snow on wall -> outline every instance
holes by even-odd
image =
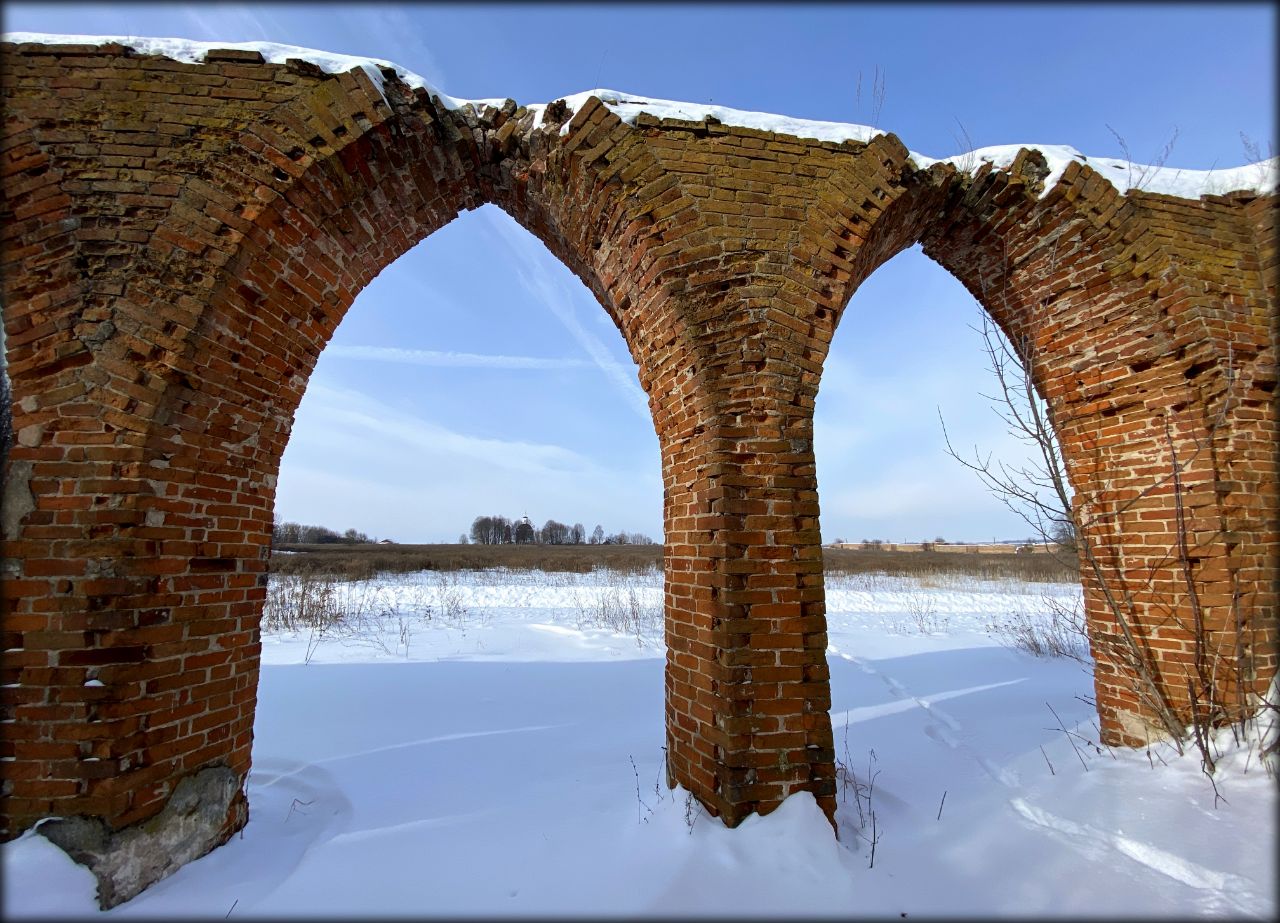
[[[23,32],[4,32],[2,40],[18,44],[29,43],[63,45],[84,44],[88,45],[117,44],[141,54],[162,56],[183,63],[198,64],[203,62],[210,51],[218,49],[259,52],[267,63],[282,64],[291,59],[300,59],[314,64],[327,74],[343,73],[358,69],[365,71],[375,86],[381,90],[384,85],[383,69],[394,71],[402,82],[413,88],[423,88],[448,109],[457,109],[467,105],[478,106],[484,105],[501,106],[505,100],[497,99],[472,100],[455,98],[445,94],[420,76],[394,63],[380,59],[327,52],[274,42],[228,42],[222,41],[204,42],[179,38],[71,35]]]
[[[1240,167],[1217,170],[1195,170],[1140,164],[1113,158],[1088,157],[1071,146],[1028,143],[985,147],[939,160],[910,150],[911,160],[922,169],[938,163],[948,163],[969,174],[989,162],[997,169],[1010,167],[1021,148],[1036,149],[1044,155],[1050,169],[1043,191],[1051,190],[1071,161],[1089,165],[1122,193],[1132,189],[1194,199],[1204,195],[1247,189],[1265,195],[1276,192],[1280,156]],[[701,121],[709,117],[726,124],[835,143],[850,140],[865,143],[886,131],[865,125],[801,119],[786,116],[740,110],[721,106],[655,99],[598,88],[563,98],[568,107],[575,111],[594,95],[627,124],[633,124],[641,112],[660,118]],[[526,107],[537,111],[537,125],[541,121],[545,104]],[[568,130],[568,120],[561,128],[562,134]]]
[[[1134,189],[1191,199],[1234,191],[1250,191],[1263,195],[1276,193],[1280,172],[1280,156],[1234,168],[1194,170],[1158,165],[1143,165],[1115,158],[1089,157],[1068,145],[1029,143],[985,147],[940,160],[912,151],[910,159],[922,169],[938,163],[951,164],[963,172],[972,172],[986,162],[998,169],[1009,167],[1022,147],[1041,151],[1050,167],[1042,195],[1053,188],[1070,162],[1088,165],[1123,193]],[[160,55],[183,63],[202,63],[210,50],[227,49],[259,52],[268,63],[282,63],[291,58],[306,60],[330,74],[362,69],[380,90],[384,84],[383,70],[392,70],[407,86],[424,89],[448,109],[500,107],[506,100],[457,98],[447,95],[420,76],[389,61],[327,52],[272,42],[202,42],[177,38],[65,35],[24,32],[6,32],[3,40],[18,43],[69,44],[118,44],[142,54]],[[847,140],[865,143],[886,131],[865,125],[802,119],[712,105],[657,99],[601,88],[561,97],[572,114],[594,96],[629,125],[643,112],[657,117],[701,122],[709,117],[723,123],[802,138],[838,143]],[[542,124],[546,103],[525,106],[534,113],[534,127]],[[560,128],[562,134],[568,131],[568,119]]]

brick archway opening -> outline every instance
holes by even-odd
[[[1005,507],[974,476],[946,454],[945,425],[956,447],[1007,448],[1005,427],[996,427],[987,397],[995,388],[979,331],[990,316],[953,275],[932,260],[915,244],[896,253],[870,274],[844,307],[827,356],[815,405],[815,441],[822,506],[824,541],[911,543],[930,542],[937,536],[960,542],[997,540],[1029,537],[1032,528]],[[1001,524],[989,526],[973,521],[974,515]],[[1023,456],[1010,454],[1007,460],[1020,461]]]
[[[982,167],[969,177],[939,164],[874,193],[863,208],[883,200],[870,222],[854,220],[857,238],[824,254],[816,267],[845,288],[837,323],[856,287],[889,258],[914,243],[966,288],[1007,341],[1016,345],[1056,432],[1080,535],[1077,541],[1102,740],[1132,747],[1249,716],[1266,700],[1275,662],[1274,633],[1264,616],[1275,605],[1272,589],[1252,578],[1275,557],[1238,554],[1266,531],[1249,502],[1226,477],[1251,465],[1228,447],[1236,439],[1247,457],[1256,439],[1275,427],[1260,416],[1275,386],[1268,364],[1275,344],[1231,306],[1224,322],[1219,304],[1265,303],[1264,289],[1206,270],[1216,262],[1213,246],[1178,222],[1215,223],[1225,247],[1258,248],[1258,263],[1246,258],[1246,274],[1274,259],[1265,234],[1258,239],[1253,196],[1205,198],[1194,204],[1115,187],[1072,163],[1051,189],[1043,184],[1048,168],[1039,152],[1022,150],[1005,172]],[[1236,422],[1241,414],[1261,426]]]
[[[349,527],[398,543],[453,543],[479,515],[528,513],[537,529],[549,518],[605,524],[607,530],[661,534],[635,518],[641,498],[660,510],[658,455],[648,405],[620,334],[611,328],[594,295],[533,237],[496,205],[486,204],[458,216],[389,265],[360,293],[321,354],[294,419],[277,486],[276,519],[318,523],[316,508],[329,510],[322,525]],[[331,407],[353,427],[346,445],[334,436],[347,425],[328,420]],[[602,481],[608,468],[624,479],[613,498]],[[424,424],[416,439],[409,431],[417,418]],[[623,520],[605,510],[611,505],[623,507]]]
[[[921,235],[925,252],[958,278],[1020,351],[1056,431],[1070,487],[1102,739],[1112,745],[1138,746],[1248,717],[1265,701],[1275,662],[1274,634],[1263,613],[1274,610],[1274,591],[1252,578],[1268,557],[1241,555],[1239,549],[1262,537],[1262,522],[1229,479],[1248,465],[1249,444],[1274,424],[1236,424],[1239,413],[1255,420],[1273,386],[1266,365],[1275,345],[1234,308],[1234,335],[1221,336],[1222,313],[1263,295],[1243,295],[1244,276],[1227,279],[1205,270],[1223,256],[1219,246],[1245,252],[1256,245],[1262,264],[1269,260],[1266,237],[1253,238],[1252,197],[1205,197],[1194,203],[1132,189],[1124,192],[1071,165],[1051,190],[1044,185],[1044,162],[1024,150],[1004,177],[980,174]],[[1189,228],[1202,221],[1220,228],[1222,244],[1210,243]]]

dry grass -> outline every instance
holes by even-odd
[[[632,575],[662,567],[662,545],[439,545],[285,545],[276,550],[297,553],[272,555],[271,570],[277,574],[327,574],[343,579],[366,579],[380,573],[477,570],[499,568],[553,572],[587,573],[600,568]],[[828,574],[882,573],[897,576],[968,575],[986,579],[1009,579],[1027,582],[1071,582],[1079,579],[1078,572],[1061,564],[1050,555],[968,554],[823,548],[824,565]]]
[[[297,552],[292,554],[272,554],[271,572],[282,574],[326,573],[347,579],[363,579],[379,573],[403,573],[427,570],[444,572],[498,568],[529,571],[588,573],[596,569],[607,569],[625,573],[640,573],[662,565],[662,545],[440,545],[283,545],[276,551]]]
[[[991,580],[1012,580],[1043,583],[1073,582],[1079,580],[1079,571],[1060,563],[1053,555],[1035,554],[971,554],[947,552],[907,552],[880,550],[823,548],[824,567],[827,574],[883,573],[893,576],[919,577],[953,575],[965,575]]]
[[[609,572],[607,582],[602,589],[586,594],[585,600],[575,589],[573,594],[578,615],[578,628],[599,628],[634,637],[638,646],[643,647],[649,642],[655,641],[660,645],[664,636],[665,624],[661,596],[651,598],[645,577],[635,578],[630,575]]]

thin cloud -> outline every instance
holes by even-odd
[[[544,266],[547,253],[544,246],[504,214],[500,217],[487,210],[484,216],[519,261],[514,268],[527,288],[554,314],[593,361],[609,378],[635,413],[646,422],[652,422],[648,399],[636,380],[634,366],[625,366],[614,359],[607,345],[580,323],[574,308],[571,294],[561,281]]]
[[[429,43],[420,37],[424,32],[422,23],[409,15],[402,6],[387,7],[359,4],[355,4],[355,12],[340,7],[335,11],[346,32],[372,50],[352,53],[360,53],[389,60],[416,73],[443,91],[456,95],[461,91],[447,82],[445,74]]]
[[[357,391],[329,387],[313,381],[308,390],[307,399],[299,409],[299,423],[306,427],[312,414],[319,419],[316,430],[341,433],[343,441],[362,440],[382,446],[393,442],[418,453],[419,458],[460,458],[526,474],[543,474],[563,472],[594,473],[597,467],[591,460],[574,451],[559,445],[473,436],[400,412]]]
[[[356,345],[346,346],[333,344],[328,347],[327,354],[341,358],[370,361],[393,362],[439,367],[493,368],[539,370],[558,370],[596,367],[596,363],[587,360],[570,358],[517,356]]]
[[[228,6],[211,6],[207,11],[210,15],[204,15],[206,11],[187,10],[185,16],[202,34],[199,38],[205,40],[251,41],[280,40],[280,30],[272,17],[247,5],[237,4]],[[268,31],[274,26],[276,35]]]
[[[638,459],[628,468],[605,467],[563,446],[516,439],[490,438],[454,431],[372,398],[358,390],[334,386],[313,378],[299,411],[281,467],[276,512],[282,519],[333,524],[403,541],[453,541],[479,513],[499,511],[512,515],[528,514],[537,522],[553,517],[633,531],[661,536],[662,485],[655,458]]]

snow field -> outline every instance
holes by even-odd
[[[828,582],[832,718],[841,779],[838,841],[810,795],[795,795],[768,817],[753,816],[731,831],[664,780],[661,579],[659,572],[568,574],[498,571],[390,575],[340,587],[351,615],[342,628],[265,632],[248,824],[240,836],[104,916],[310,917],[411,915],[770,916],[1274,916],[1276,784],[1258,766],[1256,749],[1222,736],[1218,803],[1194,756],[1177,757],[1169,744],[1128,752],[1098,747],[1090,672],[1073,660],[1038,658],[1002,645],[987,630],[1013,610],[1038,620],[1080,596],[1074,585],[834,574]],[[3,845],[6,918],[95,915],[92,877],[36,834]]]

